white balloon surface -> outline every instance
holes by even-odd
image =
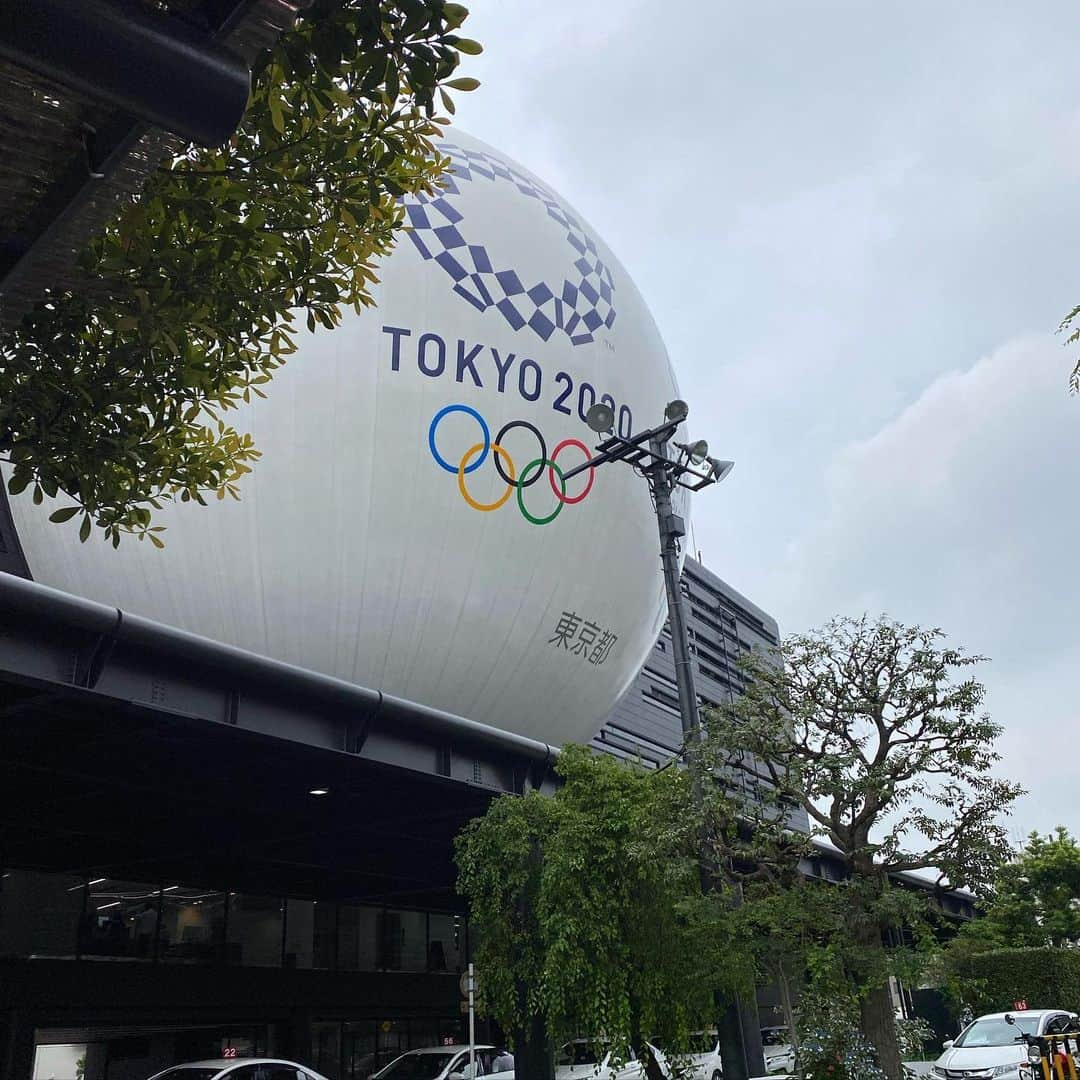
[[[645,483],[625,465],[611,464],[560,483],[559,474],[580,464],[597,440],[583,420],[594,402],[609,402],[623,435],[655,424],[677,389],[661,336],[631,279],[589,225],[540,179],[486,145],[452,128],[443,147],[455,163],[445,194],[406,203],[412,227],[381,267],[376,307],[307,338],[268,388],[268,398],[233,414],[236,427],[251,431],[264,457],[242,483],[242,501],[169,505],[161,514],[166,550],[127,537],[117,550],[97,537],[80,545],[75,527],[46,522],[55,504],[36,507],[25,494],[10,501],[34,579],[190,631],[555,744],[589,738],[642,665],[663,624],[665,612],[656,527]]]

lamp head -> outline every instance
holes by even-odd
[[[696,465],[700,465],[706,460],[708,453],[708,443],[704,440],[699,440],[684,447],[692,464]]]
[[[680,422],[686,419],[688,415],[688,406],[684,400],[676,399],[668,403],[665,409],[665,420],[669,422]]]
[[[586,412],[586,422],[590,429],[598,433],[610,432],[614,428],[615,418],[614,410],[609,406],[603,403],[596,403]]]
[[[710,457],[707,459],[709,463],[711,475],[714,482],[718,482],[724,479],[733,470],[735,463],[732,461],[725,461]]]

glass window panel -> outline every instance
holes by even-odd
[[[376,1052],[374,1058],[375,1068],[380,1069],[410,1048],[408,1044],[408,1026],[406,1022],[398,1020],[385,1020],[378,1024],[376,1031]],[[361,1073],[356,1073],[356,1080],[361,1080]]]
[[[228,945],[230,962],[245,966],[280,966],[282,958],[282,919],[285,903],[279,898],[258,897],[245,894],[232,894],[230,898],[228,929]]]
[[[336,931],[336,909],[334,904],[322,902],[291,899],[287,901],[285,966],[306,969],[328,969],[333,966],[334,946]]]
[[[335,1077],[341,1075],[341,1024],[337,1022],[314,1022],[312,1027],[313,1066],[323,1076]]]
[[[364,1080],[388,1062],[398,1051],[379,1053],[377,1037],[377,1023],[373,1020],[347,1023],[343,1026],[343,1038],[344,1052],[342,1076],[346,1080]]]
[[[315,966],[314,960],[315,948],[315,914],[319,905],[312,901],[289,899],[286,903],[286,932],[284,967],[309,969]]]
[[[320,902],[315,905],[313,933],[313,967],[323,969],[328,969],[334,966],[337,941],[337,929],[338,913],[336,904]]]
[[[159,955],[163,961],[174,963],[205,964],[216,962],[220,958],[222,949],[226,898],[224,893],[179,886],[166,886],[163,892],[163,909]]]
[[[464,937],[464,921],[462,917],[434,913],[430,915],[428,955],[428,970],[459,972],[463,967]]]
[[[77,946],[77,934],[83,901],[83,879],[77,876],[36,873],[9,869],[0,876],[0,956],[75,956]]]
[[[378,950],[377,967],[381,970],[395,970],[424,971],[427,966],[427,918],[425,913],[399,910],[383,910],[378,912],[376,921]]]
[[[148,959],[153,959],[158,918],[159,890],[157,885],[109,879],[98,879],[90,883],[85,915],[83,920],[80,946],[82,955]]]
[[[370,971],[375,970],[376,919],[377,909],[372,908],[347,906],[340,907],[340,920],[338,938],[339,967],[343,970],[357,970]]]
[[[401,920],[402,944],[400,969],[407,971],[425,971],[427,967],[428,949],[427,929],[428,925],[428,916],[425,912],[403,911],[398,913]]]

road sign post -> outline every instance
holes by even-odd
[[[463,973],[459,981],[459,987],[462,994],[467,1000],[462,1002],[462,1012],[468,1011],[469,1041],[469,1080],[476,1080],[475,1057],[475,996],[477,987],[474,964],[469,962],[467,972]]]
[[[469,1015],[469,1057],[470,1069],[469,1080],[476,1080],[475,1059],[475,982],[474,965],[470,962],[468,968],[468,976],[469,982],[468,993]]]

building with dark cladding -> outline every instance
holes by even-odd
[[[707,709],[730,701],[742,691],[743,678],[738,667],[738,656],[755,648],[775,649],[780,643],[777,621],[695,559],[686,558],[680,587],[686,602],[691,653],[696,667],[696,683],[700,704]],[[639,759],[647,765],[659,766],[679,753],[682,740],[670,631],[666,625],[647,661],[627,692],[623,695],[592,742],[593,747],[623,758]],[[797,828],[809,828],[804,810],[794,811],[791,823]],[[731,782],[740,786],[748,797],[755,796],[745,777],[732,777]]]
[[[756,647],[775,648],[779,643],[779,630],[775,620],[695,559],[686,558],[680,587],[686,600],[691,653],[696,661],[696,680],[699,699],[705,708],[729,701],[741,691],[742,681],[737,665],[739,655]],[[622,758],[638,758],[647,765],[661,765],[679,752],[682,739],[670,630],[666,625],[638,676],[611,712],[592,744],[595,748]]]
[[[36,1062],[56,1076],[83,1058],[86,1080],[141,1080],[164,1065],[227,1053],[273,1053],[306,1062],[335,1080],[361,1080],[401,1050],[464,1037],[457,978],[472,953],[469,921],[454,888],[453,837],[498,794],[554,789],[554,747],[239,650],[0,572],[0,1078],[30,1080]],[[738,652],[779,641],[776,621],[691,559],[683,581],[702,700],[714,705],[739,692]],[[667,633],[592,744],[601,751],[658,765],[678,752],[681,737]],[[761,991],[756,1010],[744,1008],[744,1030],[781,1022],[768,990]],[[844,868],[826,849],[805,871],[826,881],[841,880]],[[0,553],[17,554],[6,519],[0,515]]]

